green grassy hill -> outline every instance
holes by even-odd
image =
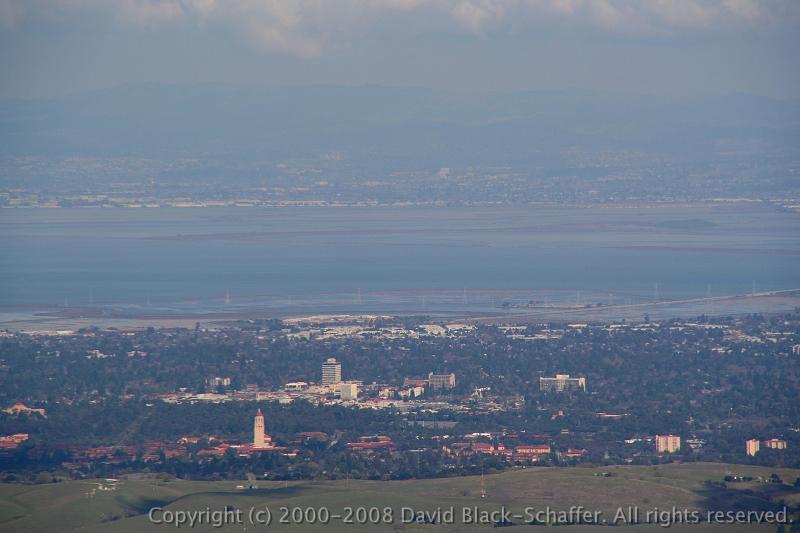
[[[523,514],[526,506],[562,510],[581,505],[592,511],[602,511],[601,519],[612,520],[618,508],[639,507],[641,520],[649,509],[725,510],[734,509],[755,510],[778,509],[785,503],[794,508],[800,507],[800,489],[792,486],[800,471],[720,464],[673,464],[655,467],[629,466],[594,468],[528,468],[487,476],[482,481],[487,497],[481,498],[481,477],[469,477],[391,482],[372,481],[258,482],[258,489],[240,489],[241,482],[197,482],[177,480],[166,482],[144,477],[111,483],[100,480],[75,481],[43,485],[0,484],[0,532],[59,531],[119,531],[178,530],[174,526],[150,524],[147,513],[155,505],[169,510],[242,509],[245,524],[227,526],[223,531],[287,529],[285,525],[277,524],[281,506],[325,507],[333,514],[343,514],[346,507],[392,507],[393,523],[360,527],[365,531],[478,531],[492,526],[462,523],[461,508],[476,506],[489,511],[507,506],[512,514]],[[456,510],[454,524],[401,524],[401,507],[432,511],[438,507]],[[672,526],[668,531],[776,531],[776,524],[711,525],[702,523]],[[750,482],[711,486],[704,481],[721,482],[727,474],[767,478],[775,472],[784,483]],[[288,528],[299,531],[347,531],[358,528],[334,518],[325,526],[307,524]],[[247,515],[250,508],[262,509],[266,506],[273,512],[270,527],[249,525]],[[558,531],[607,531],[600,526],[572,525],[561,527]],[[664,531],[659,525],[628,525],[618,531]],[[186,524],[180,530],[203,531],[221,531],[208,523],[190,528]],[[511,522],[525,529],[525,519],[515,519]]]

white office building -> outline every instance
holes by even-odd
[[[328,358],[322,365],[322,385],[327,386],[332,386],[341,382],[341,364],[334,358]]]

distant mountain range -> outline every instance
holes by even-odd
[[[47,100],[5,100],[0,103],[0,157],[30,156],[63,157],[73,156],[104,157],[131,156],[161,158],[193,157],[207,159],[240,160],[318,157],[323,153],[340,152],[355,163],[398,158],[424,161],[449,161],[459,165],[535,165],[557,163],[564,151],[638,151],[702,161],[719,157],[797,156],[800,136],[800,104],[741,94],[718,97],[676,98],[625,95],[582,91],[486,93],[449,92],[412,88],[315,86],[287,87],[140,84]]]

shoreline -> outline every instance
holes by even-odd
[[[434,322],[482,324],[521,324],[545,321],[556,322],[581,321],[605,323],[644,321],[645,316],[657,320],[694,318],[698,316],[727,316],[760,313],[771,314],[790,311],[800,306],[800,289],[787,289],[744,295],[732,295],[651,302],[602,305],[555,305],[532,307],[524,311],[516,308],[490,313],[477,307],[470,309],[434,308],[417,310],[355,304],[348,306],[318,304],[307,308],[241,309],[188,312],[184,310],[161,311],[94,307],[59,308],[55,306],[5,306],[0,313],[0,329],[25,333],[30,332],[73,330],[92,327],[127,329],[143,329],[149,327],[166,328],[175,327],[190,328],[199,323],[219,328],[228,323],[246,320],[296,319],[318,315],[330,315],[356,317],[365,315],[394,317],[427,316]]]

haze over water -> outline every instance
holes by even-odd
[[[609,301],[642,301],[651,298],[677,299],[750,292],[754,280],[759,291],[800,287],[800,217],[763,204],[740,203],[732,205],[618,208],[515,207],[289,208],[212,208],[5,210],[0,214],[0,263],[2,304],[8,309],[29,305],[179,307],[191,305],[193,311],[221,310],[234,305],[240,312],[266,304],[281,310],[303,301],[324,301],[337,293],[353,304],[371,302],[371,310],[392,312],[392,298],[427,298],[428,311],[436,308],[437,292],[471,300],[484,308],[499,303],[485,291],[499,290],[499,299],[557,298],[558,291],[588,298],[607,293]]]

